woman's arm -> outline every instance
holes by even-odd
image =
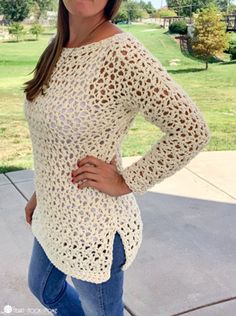
[[[161,64],[145,47],[142,43],[137,40],[137,42],[125,43],[120,54],[123,63],[124,83],[127,87],[130,98],[130,105],[135,111],[140,112],[145,119],[160,128],[165,134],[161,139],[157,141],[143,157],[123,170],[122,175],[126,183],[132,191],[143,195],[147,190],[182,168],[204,148],[209,143],[211,136],[209,128],[202,114],[188,94],[173,80]]]
[[[30,199],[27,203],[25,207],[25,215],[27,223],[29,223],[31,225],[32,220],[32,216],[37,205],[37,203],[36,192],[34,192]]]

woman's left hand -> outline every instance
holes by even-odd
[[[112,196],[118,196],[126,194],[133,191],[129,188],[121,174],[118,171],[115,160],[115,155],[109,164],[100,159],[96,157],[92,156],[86,156],[86,157],[77,162],[78,168],[72,171],[71,176],[72,174],[72,183],[76,183],[79,190],[85,187],[92,187],[97,189]],[[83,183],[77,184],[80,181],[84,181]]]

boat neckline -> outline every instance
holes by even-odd
[[[123,32],[117,33],[116,33],[111,36],[105,38],[97,41],[86,44],[76,47],[62,47],[62,51],[72,51],[77,50],[75,51],[82,49],[93,46],[100,45],[105,42],[121,36],[124,36],[131,35],[131,33],[126,31]]]

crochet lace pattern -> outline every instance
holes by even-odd
[[[182,168],[207,145],[210,139],[210,132],[202,114],[186,92],[172,79],[156,57],[149,52],[140,41],[129,32],[115,34],[108,38],[73,49],[64,47],[53,71],[44,95],[40,94],[32,101],[24,100],[24,113],[28,122],[32,146],[35,176],[34,180],[37,198],[37,205],[32,218],[32,232],[41,244],[51,262],[64,273],[82,280],[98,283],[104,282],[110,278],[113,243],[116,231],[120,234],[126,255],[126,260],[122,267],[123,272],[129,267],[135,258],[141,244],[143,227],[140,209],[136,201],[134,193],[142,195],[150,188]],[[71,181],[71,171],[76,168],[76,161],[88,155],[92,155],[109,163],[116,154],[116,166],[133,192],[116,197],[111,196],[93,188],[87,187],[79,190]],[[146,120],[156,125],[165,133],[142,158],[124,169],[122,165],[121,144],[138,112],[142,114]]]

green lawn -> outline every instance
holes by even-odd
[[[182,54],[175,40],[162,30],[144,31],[156,27],[153,25],[135,25],[130,26],[118,26],[126,31],[132,32],[162,63],[167,69],[171,75],[189,94],[196,103],[206,119],[212,132],[212,140],[204,150],[236,150],[236,62],[227,62],[229,57],[225,56],[225,62],[210,64],[208,72],[204,70],[205,64]],[[32,159],[31,142],[29,136],[28,126],[23,114],[23,82],[30,79],[37,60],[47,43],[50,34],[43,34],[38,42],[28,41],[17,43],[0,43],[0,123],[0,138],[1,142],[0,153],[0,172],[22,169],[32,168]],[[146,121],[138,114],[134,123],[123,143],[122,150],[124,156],[143,155],[162,134],[160,130]],[[171,59],[179,59],[178,65],[170,66]],[[235,39],[235,33],[231,36]]]
[[[236,41],[236,33],[231,32],[231,39],[235,41]]]

